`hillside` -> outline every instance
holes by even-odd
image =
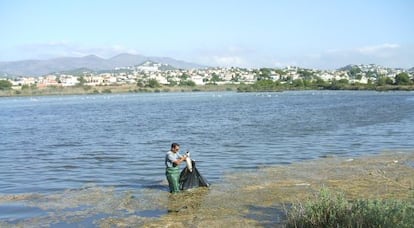
[[[0,71],[2,76],[39,76],[54,72],[72,71],[78,69],[86,68],[94,71],[111,70],[118,67],[123,67],[139,65],[146,61],[151,61],[170,65],[175,68],[183,69],[198,68],[205,67],[200,65],[165,57],[149,57],[140,55],[126,54],[121,54],[108,59],[101,58],[94,55],[90,55],[82,57],[68,57],[45,60],[28,60],[8,62],[0,62]]]

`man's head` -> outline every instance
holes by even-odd
[[[180,147],[181,146],[177,143],[172,143],[171,147],[171,151],[175,153],[179,151]]]

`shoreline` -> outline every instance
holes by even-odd
[[[123,227],[133,226],[154,227],[164,227],[169,226],[184,227],[193,226],[200,227],[223,226],[260,226],[269,225],[276,226],[284,219],[280,217],[285,206],[292,203],[305,201],[324,187],[344,193],[348,200],[362,199],[407,199],[414,203],[414,151],[397,151],[351,158],[333,157],[305,161],[292,164],[262,168],[254,171],[230,173],[223,177],[223,182],[215,184],[208,189],[202,188],[184,192],[172,197],[168,192],[158,189],[144,189],[136,191],[117,192],[114,188],[91,186],[80,189],[74,189],[54,194],[28,194],[0,195],[0,206],[4,211],[8,204],[21,209],[28,208],[32,210],[26,214],[27,218],[9,221],[0,220],[0,226],[9,227],[40,224],[59,225],[88,225],[106,227],[118,226]]]
[[[49,87],[38,89],[10,90],[0,90],[0,97],[18,97],[41,96],[51,96],[55,95],[59,96],[72,95],[83,95],[106,94],[146,93],[177,92],[222,92],[226,91],[241,92],[273,92],[296,91],[308,91],[312,90],[325,91],[375,91],[379,92],[398,91],[414,91],[414,86],[384,86],[368,87],[364,86],[337,88],[333,89],[306,87],[279,87],[271,89],[262,88],[254,89],[253,90],[252,85],[228,84],[223,85],[208,85],[189,87],[191,86],[177,86],[173,87],[167,86],[163,86],[155,88],[145,87],[139,87],[130,85],[122,86],[95,86],[59,87]]]
[[[19,97],[42,96],[51,96],[55,95],[59,96],[72,95],[85,95],[108,94],[118,94],[141,93],[150,93],[173,92],[199,92],[230,91],[237,91],[237,85],[233,85],[229,84],[230,85],[217,86],[219,85],[211,85],[190,87],[186,86],[180,87],[170,87],[166,86],[155,88],[144,87],[130,86],[98,86],[92,87],[88,86],[80,87],[56,87],[40,89],[31,89],[23,90],[17,94],[14,92],[18,90],[6,90],[0,91],[0,97]]]
[[[268,226],[276,226],[283,222],[282,216],[287,205],[299,202],[305,202],[317,193],[322,188],[328,188],[333,191],[343,193],[348,200],[365,199],[399,199],[410,200],[414,206],[414,153],[406,152],[383,153],[378,155],[371,155],[353,158],[332,157],[295,163],[291,165],[271,167],[248,173],[240,173],[226,177],[226,182],[216,189],[211,190],[204,200],[202,206],[193,211],[180,211],[175,214],[169,214],[157,221],[148,224],[144,227],[172,226],[176,223],[180,227],[194,226],[198,227],[221,226],[228,226],[233,225],[245,227]],[[180,219],[175,218],[178,213]]]

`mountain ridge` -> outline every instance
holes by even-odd
[[[184,69],[197,68],[204,68],[204,66],[194,63],[187,62],[167,57],[155,57],[130,54],[126,53],[122,53],[107,59],[99,57],[95,55],[89,55],[81,57],[61,57],[44,60],[32,60],[34,59],[27,60],[4,62],[0,62],[0,71],[2,75],[19,76],[40,76],[55,72],[68,71],[81,68],[86,68],[97,71],[113,69],[117,67],[124,67],[138,65],[146,61],[152,61],[164,64],[168,64],[176,68]]]

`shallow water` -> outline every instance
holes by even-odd
[[[75,96],[15,97],[0,99],[0,195],[39,193],[45,195],[59,194],[71,189],[75,190],[90,186],[115,189],[114,192],[137,191],[167,192],[164,174],[164,155],[172,142],[179,142],[183,151],[190,150],[200,172],[212,183],[219,183],[224,173],[252,170],[261,167],[292,163],[298,161],[333,156],[355,156],[378,153],[387,150],[414,148],[414,92],[393,92],[381,93],[369,91],[297,91],[277,93],[235,93],[231,92],[131,94]],[[18,220],[25,217],[23,209],[21,214],[10,214],[0,220]]]

